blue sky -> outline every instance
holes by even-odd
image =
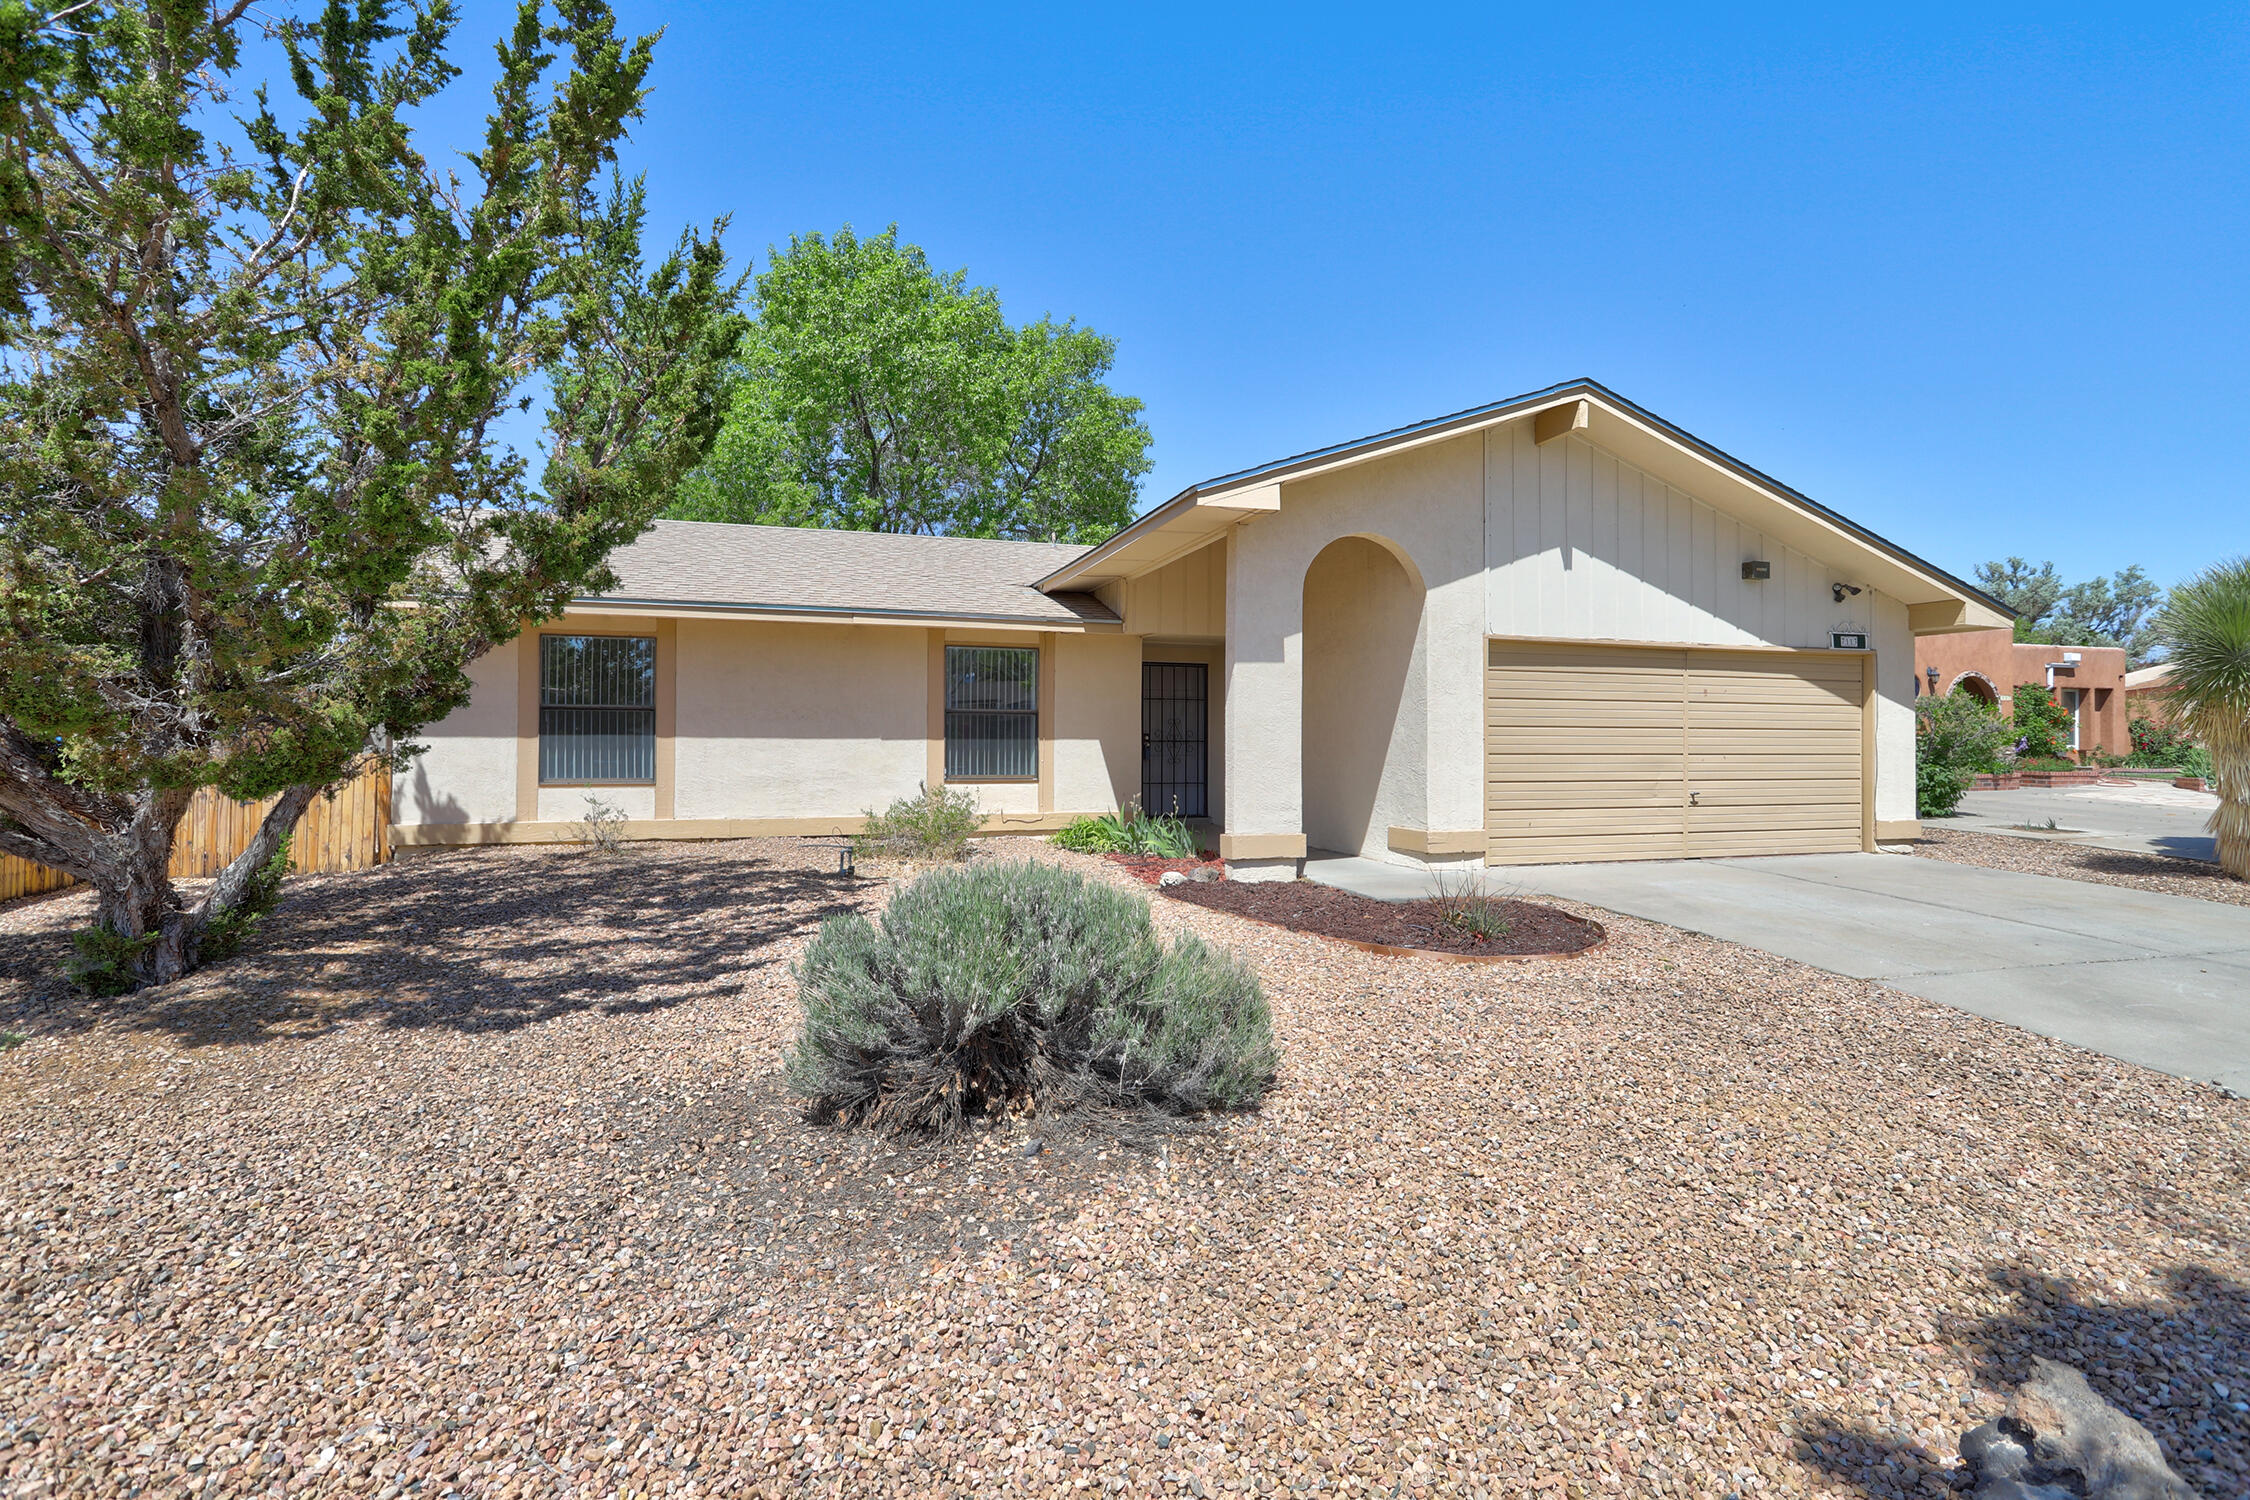
[[[648,172],[655,230],[730,214],[734,248],[759,258],[794,232],[897,224],[939,264],[998,288],[1013,317],[1072,316],[1119,341],[1116,387],[1144,399],[1156,445],[1145,501],[1228,470],[1586,374],[1950,569],[2009,553],[2053,559],[2073,578],[2139,561],[2166,584],[2250,545],[2250,481],[2245,480],[2250,12],[2146,7],[2008,12],[1956,5],[1840,18],[1827,7],[1709,10],[1110,7],[991,8],[624,3],[627,25],[669,27],[628,165]],[[455,55],[478,76],[507,8],[471,0]],[[456,89],[464,131],[483,94],[466,79]]]

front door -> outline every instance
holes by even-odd
[[[1143,764],[1141,802],[1147,813],[1193,818],[1207,817],[1207,760],[1208,728],[1207,667],[1200,663],[1143,662]]]

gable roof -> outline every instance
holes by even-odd
[[[1563,429],[1709,501],[1717,489],[1759,511],[1758,522],[1814,556],[1851,549],[1869,564],[1870,580],[1910,605],[1961,606],[1955,629],[2011,623],[2013,617],[2003,604],[1967,583],[1589,379],[1580,379],[1225,474],[1188,487],[1100,545],[1083,552],[1040,580],[1043,588],[1088,587],[1158,567],[1260,511],[1279,508],[1282,484],[1541,413],[1575,415]],[[1998,620],[1977,619],[1984,610],[1998,614]]]
[[[1043,592],[1035,582],[1089,549],[1079,545],[658,519],[648,532],[610,556],[620,584],[613,591],[575,601],[583,605],[656,607],[695,611],[1043,625],[1053,628],[1115,627],[1119,617],[1087,592]]]

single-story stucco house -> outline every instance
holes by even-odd
[[[475,663],[473,699],[424,735],[428,750],[396,785],[393,836],[399,847],[567,839],[591,789],[625,808],[629,836],[682,838],[838,833],[924,783],[972,787],[992,831],[1040,831],[1130,802],[1210,820],[1238,877],[1292,875],[1310,847],[1433,866],[1853,850],[1914,834],[1915,637],[2008,625],[2003,608],[1970,586],[1590,381],[1579,381],[1224,476],[1184,491],[1097,547],[660,521],[613,560],[622,583]]]

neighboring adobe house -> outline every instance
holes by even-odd
[[[2012,716],[2015,689],[2023,685],[2051,685],[2057,702],[2073,714],[2070,748],[2080,760],[2098,751],[2121,756],[2131,752],[2126,684],[2127,653],[2121,648],[2017,643],[2010,627],[1919,638],[1916,643],[1916,662],[1926,692],[1940,694],[1962,690]]]
[[[663,522],[613,559],[622,584],[475,663],[473,700],[425,735],[430,750],[397,784],[395,836],[401,846],[568,839],[590,788],[625,806],[630,837],[838,833],[924,782],[972,787],[992,831],[1039,831],[1131,801],[1212,820],[1237,875],[1292,876],[1309,846],[1410,863],[1495,863],[1867,849],[1914,833],[1914,639],[2007,625],[2006,613],[1973,588],[1593,383],[1581,381],[1218,478],[1184,491],[1098,547]]]
[[[2169,663],[2158,663],[2125,674],[2123,681],[2127,723],[2139,718],[2163,720],[2172,717],[2167,698],[2171,668]]]

